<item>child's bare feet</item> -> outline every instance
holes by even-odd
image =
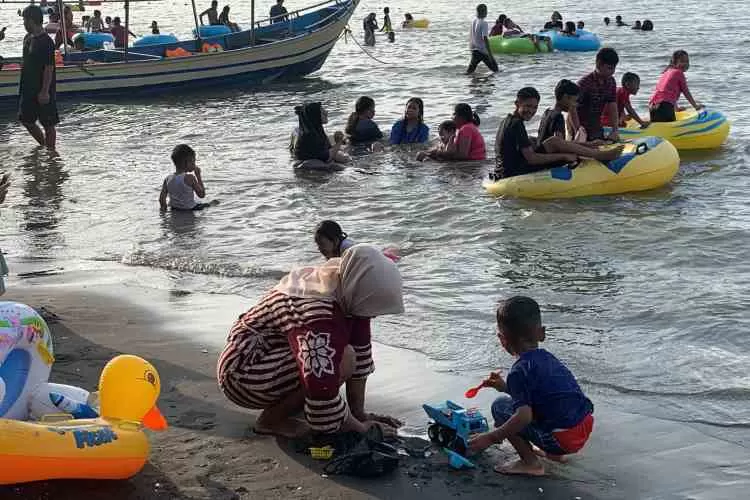
[[[556,455],[550,454],[538,448],[534,448],[533,450],[536,455],[558,463],[568,463],[568,458],[564,455]]]
[[[624,146],[620,145],[614,148],[610,148],[599,150],[595,158],[596,159],[602,161],[610,161],[615,159],[619,157],[622,153]]]
[[[509,464],[495,466],[495,471],[501,474],[510,475],[523,475],[537,477],[545,476],[546,472],[543,465],[536,457],[533,462],[527,463],[522,460],[518,460]]]

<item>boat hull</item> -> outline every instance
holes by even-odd
[[[190,89],[262,85],[278,80],[296,79],[314,72],[321,68],[348,22],[357,4],[356,0],[346,3],[340,15],[330,23],[318,29],[307,31],[293,37],[255,46],[184,57],[160,58],[123,62],[116,62],[57,67],[57,96],[59,100],[84,96],[105,95],[117,95],[131,98],[181,89]],[[18,97],[18,83],[21,70],[2,70],[0,74],[0,105],[16,104]]]

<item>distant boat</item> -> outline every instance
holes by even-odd
[[[331,0],[290,13],[287,21],[272,23],[269,19],[257,22],[254,29],[197,39],[111,50],[107,49],[68,53],[56,70],[58,100],[69,99],[81,100],[88,96],[107,95],[135,97],[172,91],[266,84],[274,81],[296,79],[314,72],[321,68],[349,21],[360,0]],[[0,73],[0,106],[14,105],[17,101],[21,59],[7,57]]]

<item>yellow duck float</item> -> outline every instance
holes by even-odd
[[[48,417],[37,423],[0,418],[0,485],[52,479],[126,479],[138,473],[146,463],[149,453],[149,441],[143,429],[164,430],[167,426],[166,421],[156,405],[161,389],[158,371],[147,361],[134,355],[121,355],[112,359],[103,369],[99,382],[100,417],[92,419],[62,420],[53,421]]]

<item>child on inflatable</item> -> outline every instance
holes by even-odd
[[[475,436],[469,442],[469,451],[475,453],[506,440],[514,447],[520,459],[509,465],[495,466],[498,473],[542,476],[547,473],[539,456],[562,463],[567,455],[576,453],[584,447],[593,429],[593,404],[584,394],[570,370],[553,355],[538,345],[547,337],[538,304],[530,297],[516,296],[501,302],[496,312],[497,335],[504,350],[517,358],[505,380],[495,371],[483,383],[503,393],[491,406],[496,429]]]
[[[649,123],[641,119],[633,107],[630,101],[630,96],[638,93],[640,82],[639,76],[634,73],[628,72],[623,75],[621,82],[621,86],[617,90],[616,100],[618,111],[619,126],[624,127],[630,119],[635,120],[642,128],[646,128]],[[610,125],[610,118],[606,110],[602,116],[602,125]]]
[[[676,121],[677,102],[681,93],[697,111],[704,107],[694,99],[688,88],[685,73],[689,68],[689,54],[683,50],[678,50],[673,53],[670,63],[664,71],[657,83],[654,93],[649,102],[651,122],[671,122]]]
[[[555,88],[556,104],[554,108],[546,110],[540,123],[537,139],[529,138],[524,122],[531,120],[536,113],[540,99],[538,91],[532,87],[522,88],[517,95],[515,112],[507,116],[501,123],[496,136],[496,169],[493,178],[498,179],[522,175],[559,166],[569,165],[576,162],[579,157],[588,157],[603,161],[609,161],[620,156],[623,146],[609,150],[600,150],[570,141],[565,140],[565,124],[562,112],[571,110],[577,102],[578,88],[574,83],[568,80],[561,80]]]

